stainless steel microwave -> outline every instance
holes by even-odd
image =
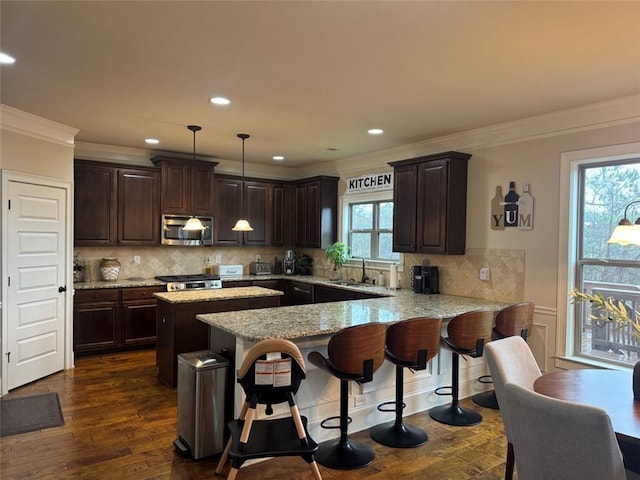
[[[213,244],[213,217],[196,216],[206,228],[201,231],[190,231],[183,228],[191,216],[169,215],[162,215],[162,244],[171,245],[194,246],[204,246]]]

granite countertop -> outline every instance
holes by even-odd
[[[214,301],[234,299],[279,296],[284,295],[281,291],[254,286],[248,287],[237,287],[218,289],[165,292],[154,293],[154,297],[158,298],[159,300],[174,304],[179,303],[188,303],[206,301]]]
[[[269,338],[278,338],[293,339],[333,334],[347,327],[375,322],[391,323],[402,320],[424,316],[448,319],[465,312],[480,309],[499,310],[510,304],[506,303],[451,295],[429,295],[417,294],[407,290],[393,291],[394,296],[370,299],[260,309],[256,310],[219,313],[199,314],[196,318],[212,326],[229,333],[241,339],[256,342]]]
[[[151,278],[132,277],[125,279],[119,279],[115,281],[98,281],[78,282],[74,282],[73,289],[81,290],[111,288],[124,288],[133,287],[156,286],[166,286],[166,282],[161,281]]]

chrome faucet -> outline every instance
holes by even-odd
[[[362,261],[362,276],[361,283],[366,283],[369,279],[365,271],[365,259],[363,256]]]

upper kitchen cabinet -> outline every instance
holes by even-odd
[[[272,200],[272,206],[271,246],[286,246],[291,244],[291,236],[292,226],[290,221],[290,213],[292,209],[291,205],[293,186],[286,184],[277,183],[273,185]]]
[[[74,240],[76,246],[154,245],[159,244],[159,199],[160,171],[154,168],[134,167],[106,163],[76,160],[74,171],[75,178],[74,187]]]
[[[325,248],[337,240],[337,195],[338,177],[318,176],[295,182],[294,202],[295,212],[295,243],[296,247],[317,248]]]
[[[214,169],[217,163],[198,160],[191,160],[158,156],[152,158],[152,162],[162,170],[162,213],[167,214],[173,214],[207,216],[213,216],[214,210]]]
[[[438,254],[464,254],[466,242],[466,213],[467,165],[470,154],[451,151],[416,158],[388,163],[394,168],[394,209],[393,232],[393,251]]]
[[[255,179],[242,179],[242,177],[223,175],[216,175],[215,182],[214,240],[215,245],[237,245],[266,246],[270,244],[272,215],[272,200],[273,184]],[[239,218],[245,216],[242,211],[243,201],[243,194],[246,217],[253,228],[252,232],[236,232],[231,230]]]

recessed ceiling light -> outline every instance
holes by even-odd
[[[229,99],[222,97],[213,97],[209,99],[211,103],[217,105],[227,105],[231,103]]]
[[[284,160],[284,156],[278,155],[274,156],[273,155],[273,160],[280,161]]]
[[[11,64],[15,63],[15,58],[14,58],[7,54],[0,52],[0,64]]]
[[[148,138],[144,141],[148,144],[152,144],[154,145],[159,143],[159,140],[154,138]]]
[[[383,133],[384,132],[382,129],[378,128],[371,128],[373,129],[369,129],[368,132],[371,135],[379,135]]]

